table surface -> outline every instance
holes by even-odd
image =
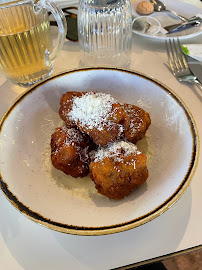
[[[201,197],[202,183],[201,179],[202,173],[202,163],[201,156],[199,153],[199,160],[197,169],[193,177],[191,184],[184,194],[172,207],[163,214],[155,219],[139,227],[123,232],[115,234],[100,236],[80,236],[64,234],[48,229],[35,223],[17,211],[5,197],[1,191],[0,194],[0,268],[8,270],[37,269],[50,270],[54,269],[89,270],[104,270],[117,268],[124,269],[128,269],[128,265],[137,265],[162,256],[167,256],[194,248],[198,248],[202,247],[202,222],[201,213],[202,195]],[[202,111],[202,93],[199,89],[192,85],[180,83],[176,80],[169,70],[166,55],[164,42],[145,38],[133,34],[133,41],[132,58],[130,69],[144,73],[162,82],[174,91],[185,103],[191,112],[198,128],[199,136],[202,136],[202,123],[201,119]],[[55,63],[55,68],[53,74],[63,71],[80,67],[80,52],[78,44],[73,42],[65,41],[64,47]],[[12,84],[0,74],[0,117],[4,113],[13,102],[25,89]],[[202,34],[194,38],[184,40],[184,43],[202,43]],[[202,9],[202,4],[199,0],[191,1],[184,1],[194,4]]]

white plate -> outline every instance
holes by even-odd
[[[198,144],[198,139],[195,126],[192,117],[183,103],[173,92],[155,80],[135,72],[106,68],[91,68],[72,71],[55,76],[35,86],[24,93],[11,107],[2,119],[0,125],[0,181],[2,190],[13,205],[23,213],[33,220],[52,229],[62,232],[74,234],[88,235],[109,234],[133,228],[151,220],[168,209],[183,193],[189,184],[197,162]],[[90,90],[110,93],[121,102],[125,102],[135,104],[143,108],[150,113],[152,123],[145,138],[138,143],[139,147],[148,157],[148,164],[149,176],[148,181],[137,189],[127,197],[118,201],[111,200],[97,193],[92,182],[89,177],[82,179],[74,179],[53,168],[50,159],[50,137],[55,128],[62,123],[58,113],[60,96],[67,91],[90,91]]]
[[[165,3],[167,9],[170,10],[168,9],[175,11],[181,15],[186,16],[184,17],[189,18],[197,14],[198,14],[202,13],[201,9],[197,7],[187,3],[175,0],[164,0],[161,2]],[[154,39],[158,39],[163,40],[168,38],[177,37],[180,39],[182,39],[194,37],[202,33],[202,25],[198,26],[200,27],[192,27],[188,29],[174,33],[166,34],[168,35],[158,34],[154,36],[147,34],[141,33],[137,31],[132,31],[135,33],[141,36],[148,37]],[[181,23],[181,20],[176,17],[169,12],[154,12],[154,13],[149,16],[151,16],[155,18],[160,22],[162,27],[178,23]],[[135,11],[138,2],[137,2],[133,0],[131,1],[132,5],[132,13],[135,17],[139,17],[140,15]]]

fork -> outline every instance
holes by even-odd
[[[180,43],[178,38],[174,39],[173,37],[172,41],[170,38],[167,42],[167,39],[166,42],[167,54],[170,67],[173,74],[177,79],[178,81],[182,82],[186,82],[194,84],[202,91],[202,85],[197,78],[190,70],[188,66],[187,60],[182,52]]]

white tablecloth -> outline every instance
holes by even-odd
[[[202,245],[202,223],[201,212],[202,198],[201,194],[202,186],[202,161],[200,155],[198,166],[190,186],[181,198],[167,211],[162,215],[146,224],[128,231],[112,235],[98,236],[78,236],[62,234],[48,229],[36,224],[20,213],[9,203],[2,192],[0,192],[0,269],[11,270],[20,270],[24,269],[29,270],[53,270],[57,269],[82,270],[106,270],[143,261],[196,247]],[[168,66],[164,42],[146,39],[135,35],[133,37],[133,48],[132,59],[130,68],[151,76],[167,85],[170,88],[183,100],[191,112],[196,122],[200,138],[202,135],[202,92],[194,86],[187,84],[179,83],[169,71]],[[55,64],[54,74],[62,71],[79,67],[80,63],[80,51],[77,43],[66,41],[63,49]],[[8,81],[1,74],[0,79],[0,117],[12,103],[18,95],[22,93],[24,89],[13,84]],[[184,41],[190,43],[202,43],[202,35],[189,40]],[[201,2],[196,0],[196,4],[201,5]]]

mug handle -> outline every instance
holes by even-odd
[[[54,61],[58,54],[61,49],[62,49],[64,42],[67,30],[67,25],[65,17],[61,9],[57,7],[57,6],[54,2],[47,0],[39,0],[34,6],[34,8],[36,13],[40,12],[43,8],[51,12],[53,15],[57,23],[59,30],[58,35],[54,49],[50,52],[47,50],[46,49],[45,56],[45,61],[47,65],[49,65]]]

